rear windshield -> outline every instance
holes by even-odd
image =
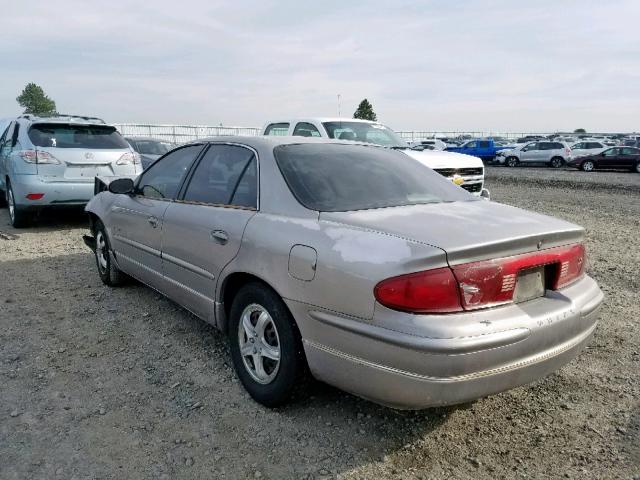
[[[332,212],[369,209],[418,204],[476,200],[476,198],[418,161],[400,152],[382,148],[357,145],[323,144],[296,144],[279,146],[274,149],[276,161],[291,191],[301,204],[312,210]]]
[[[151,140],[133,140],[132,144],[137,152],[142,154],[153,155],[163,155],[169,151],[172,147],[170,143]]]
[[[79,125],[46,123],[48,124],[36,124],[31,127],[28,133],[29,138],[34,145],[38,147],[71,148],[98,149],[128,149],[129,145],[114,127],[97,125]]]

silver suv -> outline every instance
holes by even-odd
[[[501,150],[497,154],[494,162],[512,167],[522,163],[544,163],[555,168],[561,167],[572,159],[572,151],[566,144],[556,141],[534,141],[518,145],[515,149]]]
[[[45,206],[83,206],[94,196],[94,179],[96,175],[108,176],[137,175],[142,171],[139,157],[113,126],[106,125],[103,120],[93,117],[62,115],[43,118],[30,115],[24,115],[12,121],[0,136],[0,186],[8,205],[12,225],[17,228],[28,225],[33,213]]]

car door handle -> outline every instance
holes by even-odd
[[[147,218],[147,219],[150,225],[154,228],[156,228],[158,224],[158,220],[157,217],[153,216],[151,216]]]
[[[211,239],[216,242],[223,245],[227,243],[229,238],[227,232],[226,232],[222,230],[212,230],[210,236],[211,234]]]

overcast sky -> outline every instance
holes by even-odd
[[[640,131],[640,0],[578,1],[332,1],[237,1],[187,0],[121,1],[61,0],[51,1],[2,1],[2,26],[0,30],[0,118],[21,112],[15,99],[27,82],[36,82],[56,101],[59,112],[98,115],[110,122],[126,122],[258,126],[270,119],[287,116],[337,116],[337,94],[341,94],[341,114],[351,116],[362,97],[371,100],[379,120],[397,130],[551,131],[584,128],[594,131]]]

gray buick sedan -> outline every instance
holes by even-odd
[[[252,398],[269,407],[285,403],[308,375],[378,403],[397,408],[414,409],[465,402],[539,379],[570,361],[586,345],[594,331],[603,295],[595,281],[585,274],[584,229],[558,219],[479,199],[405,154],[370,145],[299,137],[219,137],[173,149],[137,178],[102,178],[108,189],[96,195],[87,206],[93,233],[84,240],[94,249],[98,272],[105,285],[117,286],[129,275],[157,290],[227,334],[236,373]]]

